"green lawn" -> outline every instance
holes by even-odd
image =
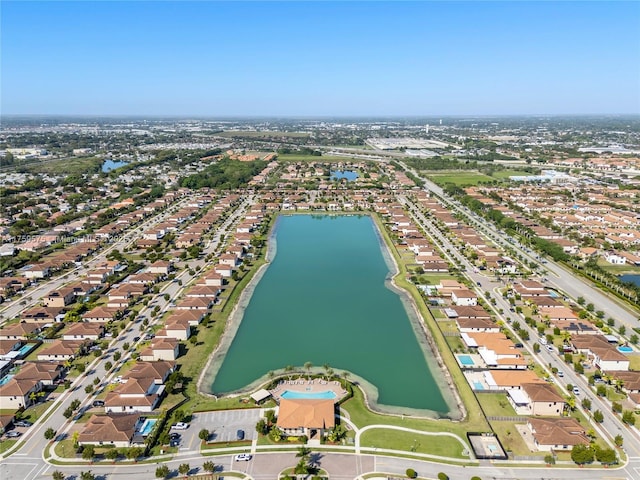
[[[8,450],[12,447],[17,443],[17,440],[9,440],[5,439],[5,440],[0,441],[0,454],[3,453]]]
[[[616,275],[627,274],[640,274],[640,267],[636,267],[632,265],[628,264],[622,265],[614,265],[608,262],[601,256],[597,261],[597,265],[601,267],[605,270],[611,273]]]
[[[419,276],[421,283],[425,285],[438,285],[443,280],[455,280],[455,277],[449,274],[426,273]]]
[[[459,186],[464,186],[477,185],[481,182],[490,182],[495,180],[495,179],[479,172],[467,171],[461,171],[457,172],[441,173],[435,174],[431,173],[427,177],[439,185],[443,185],[448,183],[452,183]]]
[[[633,354],[625,354],[629,360],[630,364],[629,363],[629,368],[630,370],[639,371],[640,369],[640,354],[636,353],[631,353]]]
[[[33,164],[27,166],[28,171],[34,173],[44,173],[58,175],[69,175],[99,172],[103,162],[103,158],[93,157],[73,157],[53,160],[47,160]]]
[[[483,393],[476,396],[486,416],[518,416],[506,397],[506,393]]]
[[[505,451],[511,451],[515,455],[536,455],[536,453],[530,451],[522,437],[517,430],[514,422],[502,421],[494,421],[490,424],[497,435]],[[538,452],[543,456],[547,454],[546,452]]]
[[[458,458],[469,458],[462,455],[463,447],[460,442],[453,438],[445,435],[438,435],[436,436],[381,428],[368,430],[361,435],[361,446],[366,447],[388,449],[428,454],[447,457]]]
[[[51,406],[51,402],[45,401],[31,406],[25,410],[22,418],[31,422],[34,422],[39,419],[46,410]]]

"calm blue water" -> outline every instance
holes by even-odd
[[[629,282],[633,283],[638,286],[640,286],[640,275],[636,274],[627,274],[619,277],[622,282]]]
[[[387,286],[389,271],[375,225],[369,216],[294,215],[278,217],[274,234],[277,239],[277,253],[253,292],[235,336],[213,380],[212,392],[221,393],[238,391],[269,372],[284,369],[287,365],[303,366],[307,361],[316,366],[328,364],[337,369],[347,370],[378,388],[377,404],[443,412],[448,412],[449,408],[427,362],[426,353],[419,343],[404,305],[398,293]]]
[[[124,166],[128,164],[126,162],[109,160],[105,160],[102,166],[102,171],[106,173],[110,171]]]
[[[7,375],[0,379],[0,386],[4,385],[5,384],[12,378],[13,378],[13,375]]]
[[[335,399],[336,395],[333,391],[311,392],[303,392],[286,390],[282,393],[281,397],[287,399]]]
[[[633,348],[626,346],[621,346],[617,347],[617,350],[622,353],[629,353],[633,352]]]
[[[331,178],[332,180],[336,179],[339,180],[344,178],[348,181],[355,181],[358,177],[358,176],[357,172],[353,171],[345,170],[347,171],[331,171]]]

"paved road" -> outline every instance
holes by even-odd
[[[352,480],[368,473],[378,473],[383,478],[389,475],[403,478],[407,468],[414,468],[422,478],[437,478],[438,472],[444,472],[453,480],[467,480],[475,474],[485,480],[611,480],[616,479],[637,480],[640,476],[640,459],[636,458],[627,466],[615,469],[549,468],[533,468],[529,466],[505,465],[495,465],[487,462],[475,467],[465,467],[380,455],[359,455],[344,453],[315,452],[313,457],[321,467],[329,472],[330,478],[340,480]],[[43,465],[41,457],[35,455],[19,458],[12,457],[0,463],[0,477],[4,480],[22,480],[51,478],[52,471],[60,470],[68,476],[77,475],[82,471],[90,470],[105,480],[125,479],[130,480],[150,480],[155,478],[155,470],[158,464],[130,465],[98,464],[88,465],[63,466]],[[188,463],[191,467],[191,474],[201,471],[203,462],[208,459],[223,467],[225,471],[245,472],[256,480],[272,480],[285,468],[294,466],[297,460],[293,452],[258,453],[248,462],[236,462],[232,455],[225,454],[214,457],[203,458],[196,452],[188,452],[170,461],[164,462],[174,473],[180,463]]]
[[[606,316],[614,318],[616,322],[627,326],[627,330],[640,326],[640,318],[638,312],[634,311],[628,306],[620,302],[617,298],[604,293],[590,282],[576,275],[564,267],[549,259],[545,259],[542,266],[551,273],[548,277],[548,282],[575,299],[581,296],[587,299],[596,306],[596,309],[604,311]],[[541,263],[535,254],[502,232],[491,223],[478,218],[465,207],[449,198],[440,187],[428,179],[420,176],[418,172],[412,171],[415,175],[425,181],[425,190],[437,194],[451,210],[464,215],[466,221],[475,228],[489,236],[494,242],[505,248],[512,248],[529,261]],[[411,171],[408,167],[404,164],[404,167]]]

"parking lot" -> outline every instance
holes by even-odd
[[[258,437],[255,428],[260,417],[260,409],[244,409],[242,410],[233,410],[213,412],[194,413],[188,429],[178,431],[182,436],[182,440],[180,446],[180,450],[193,450],[197,449],[200,441],[198,434],[200,430],[205,429],[209,430],[210,434],[209,442],[234,442],[238,440],[237,435],[238,430],[244,430],[245,440],[252,440]]]

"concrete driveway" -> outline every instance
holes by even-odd
[[[197,450],[199,446],[200,440],[197,435],[201,429],[207,429],[210,433],[210,437],[209,441],[216,442],[232,442],[237,441],[237,430],[243,430],[245,434],[245,440],[252,440],[258,437],[255,427],[261,416],[261,409],[257,409],[247,409],[194,413],[188,430],[179,431],[182,435],[181,450]]]

